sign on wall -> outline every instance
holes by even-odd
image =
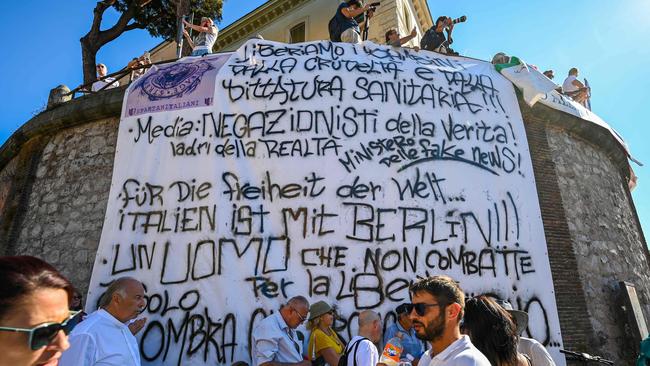
[[[409,300],[408,285],[418,277],[445,273],[458,281],[468,296],[492,292],[530,314],[528,334],[545,343],[560,365],[561,336],[546,245],[526,135],[512,84],[485,62],[371,44],[357,45],[317,42],[290,45],[252,39],[233,54],[192,58],[153,69],[131,86],[125,96],[108,207],[88,297],[91,308],[112,279],[131,275],[146,284],[148,323],[138,336],[144,364],[225,364],[248,359],[253,326],[293,295],[304,295],[312,302],[324,300],[337,305],[343,319],[335,324],[347,338],[355,333],[358,310],[377,309],[387,323],[394,320],[393,308]]]

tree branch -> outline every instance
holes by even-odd
[[[115,0],[102,0],[104,1],[99,1],[93,11],[94,15],[92,25],[89,33],[97,33],[100,31],[101,21],[102,23],[103,14],[108,8],[114,4]]]
[[[143,29],[147,26],[141,23],[135,22],[126,26],[124,29],[125,32],[128,31],[135,29]]]
[[[130,6],[126,11],[123,12],[118,20],[114,26],[106,30],[99,32],[97,39],[97,45],[100,47],[105,44],[115,39],[124,32],[129,23],[133,18],[135,14],[135,10]]]

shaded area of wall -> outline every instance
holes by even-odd
[[[638,352],[638,342],[630,331],[625,312],[621,307],[619,281],[627,281],[635,285],[647,321],[650,310],[650,257],[633,202],[627,186],[629,172],[625,153],[605,129],[538,104],[532,109],[519,100],[525,123],[533,162],[549,254],[565,349],[598,355],[613,360],[617,364],[633,364]]]
[[[15,245],[16,252],[41,257],[60,270],[82,291],[86,291],[100,238],[111,181],[119,120],[115,117],[67,129],[53,137],[45,148],[37,168],[28,205],[25,209],[21,230]]]
[[[521,105],[529,146],[539,200],[554,288],[564,349],[586,352],[592,333],[587,311],[587,307],[576,257],[572,247],[571,238],[555,172],[556,168],[546,134],[547,122],[534,113],[527,106]]]
[[[577,260],[578,270],[582,275],[583,287],[592,328],[595,333],[590,341],[591,350],[600,352],[606,358],[618,360],[617,364],[633,364],[638,352],[638,344],[630,341],[634,337],[625,330],[626,318],[619,301],[619,281],[626,281],[635,285],[646,319],[650,313],[650,269],[645,242],[636,225],[635,210],[620,170],[599,147],[556,128],[548,128],[547,135],[555,164],[561,196]]]

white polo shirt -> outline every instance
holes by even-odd
[[[431,358],[432,350],[428,350],[424,353],[419,362],[419,366],[491,366],[488,360],[471,342],[468,335],[463,335],[463,336],[451,344],[443,351]]]
[[[70,348],[63,353],[59,362],[59,366],[89,366],[93,365],[110,366],[140,366],[141,362],[137,341],[126,324],[121,322],[104,310],[100,309],[92,313],[74,328],[69,337]]]

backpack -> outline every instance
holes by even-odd
[[[360,342],[364,341],[362,340],[368,340],[365,337],[359,340],[358,340],[351,345],[346,346],[345,351],[341,357],[340,358],[337,366],[348,366],[348,356],[350,351],[354,348],[354,358],[353,356],[354,364],[350,366],[357,366],[356,359],[356,353]]]
[[[342,35],[341,25],[337,18],[338,13],[337,15],[336,13],[330,20],[328,24],[329,35],[332,42],[341,42],[341,33]]]

